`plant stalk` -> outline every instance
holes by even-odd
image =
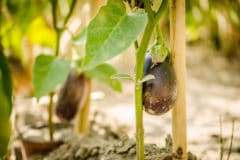
[[[152,21],[148,21],[148,23],[145,29],[143,37],[140,45],[136,53],[136,69],[135,92],[135,96],[136,116],[136,141],[137,159],[140,160],[144,160],[144,135],[143,120],[143,116],[142,93],[142,83],[140,82],[143,76],[143,72],[144,62],[145,56],[150,39],[154,29],[154,22]]]
[[[53,107],[53,98],[54,94],[52,91],[49,95],[50,101],[49,99],[48,114],[49,114],[48,117],[49,115],[48,119],[48,123],[49,133],[50,140],[52,143],[53,139],[54,127],[52,119],[52,117],[53,113],[52,115]]]
[[[147,49],[152,35],[156,25],[157,24],[165,6],[167,5],[167,0],[163,0],[162,4],[156,14],[151,10],[151,6],[149,1],[148,0],[144,0],[145,9],[148,14],[148,22],[146,27],[144,31],[143,37],[141,41],[140,45],[136,52],[136,63],[135,84],[135,104],[136,110],[135,108],[136,120],[136,145],[137,159],[140,160],[144,160],[144,137],[143,118],[143,114],[142,93],[142,84],[140,81],[142,80],[143,76],[144,62]]]
[[[60,44],[61,33],[60,29],[57,28],[56,31],[56,43],[55,56],[57,57],[59,54],[59,50],[60,46],[59,48]]]
[[[186,122],[186,71],[185,40],[185,0],[170,0],[170,41],[172,61],[174,69],[176,73],[177,85],[177,90],[178,92],[175,104],[173,108],[172,115],[172,127],[173,143],[173,147],[174,159],[178,159],[185,160],[187,159],[187,140],[186,129],[187,131]]]

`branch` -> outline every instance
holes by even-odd
[[[70,9],[64,21],[64,27],[66,25],[69,19],[70,18],[75,6],[76,2],[76,0],[73,0],[71,4]]]
[[[53,26],[55,30],[59,29],[57,27],[57,4],[58,0],[51,0],[52,10],[53,25]]]

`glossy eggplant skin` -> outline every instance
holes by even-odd
[[[80,106],[81,101],[83,101],[84,93],[85,95],[84,91],[87,84],[86,83],[86,76],[83,74],[78,75],[78,74],[73,71],[70,71],[68,75],[68,77],[65,83],[61,89],[59,93],[58,98],[56,105],[56,115],[63,121],[69,121],[73,119],[78,111]]]
[[[147,54],[144,64],[144,76],[151,74],[155,76],[155,79],[153,79],[143,83],[143,106],[145,111],[150,114],[155,115],[160,115],[165,113],[169,111],[172,107],[176,99],[177,93],[176,80],[176,76],[173,68],[168,62],[164,62],[156,64],[153,64],[152,61],[150,54]]]

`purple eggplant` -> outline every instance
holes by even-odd
[[[154,64],[152,61],[151,55],[147,53],[144,64],[144,76],[150,74],[154,75],[155,79],[150,80],[143,83],[143,106],[145,111],[153,115],[160,115],[165,113],[169,111],[172,107],[176,99],[177,93],[176,80],[176,76],[173,68],[171,64],[166,61],[161,63]]]

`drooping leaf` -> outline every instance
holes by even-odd
[[[111,76],[117,73],[116,69],[111,66],[111,65],[105,63],[103,64],[102,64],[98,66],[91,70],[86,71],[85,73],[88,77],[95,78],[99,81],[103,83],[104,83],[112,88],[117,91],[121,92],[122,89],[120,81],[116,79],[111,79]]]
[[[86,43],[87,35],[87,28],[84,29],[77,35],[72,38],[72,40],[73,44],[78,45],[82,45]]]
[[[155,76],[151,74],[147,74],[149,75],[144,76],[142,80],[141,79],[141,83],[143,83],[150,80],[155,79]]]
[[[39,97],[46,95],[52,91],[56,86],[62,83],[66,80],[68,73],[70,69],[70,64],[66,61],[58,57],[58,58],[53,57],[55,56],[45,55],[41,55],[36,58],[36,60],[33,70],[33,82],[35,94],[37,98],[41,98]]]
[[[11,81],[10,72],[5,56],[3,55],[3,51],[0,45],[0,159],[2,159],[5,154],[6,154],[11,133],[10,117],[12,105],[12,85]]]
[[[120,74],[122,73],[118,74],[115,74],[110,77],[113,79],[123,79],[132,80],[133,81],[134,80],[130,75],[126,74]]]
[[[147,17],[146,13],[139,13],[131,14],[127,15],[125,5],[122,0],[109,0],[106,6],[102,7],[99,12],[96,16],[90,23],[87,30],[86,54],[84,65],[87,69],[93,68],[98,65],[107,60],[108,60],[124,51],[126,49],[131,45],[140,33],[145,27],[147,21]]]

